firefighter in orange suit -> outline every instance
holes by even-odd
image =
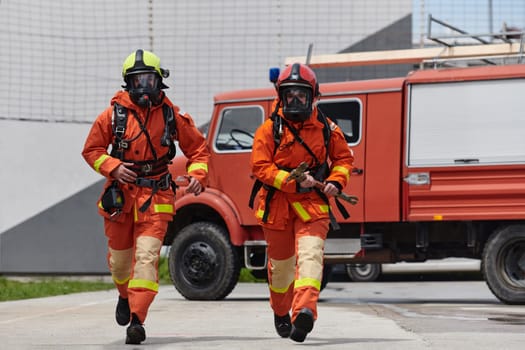
[[[127,326],[126,344],[140,344],[146,337],[143,325],[150,306],[158,291],[158,267],[159,255],[168,224],[174,216],[174,184],[168,169],[168,164],[175,154],[174,141],[178,141],[179,147],[188,159],[187,170],[189,177],[188,192],[198,195],[205,188],[207,180],[209,152],[204,137],[195,126],[190,115],[184,113],[168,99],[163,90],[168,87],[162,81],[170,73],[161,67],[159,57],[149,51],[137,50],[127,57],[123,64],[122,74],[126,85],[112,97],[110,106],[97,117],[87,137],[82,154],[89,165],[96,171],[107,178],[103,193],[98,204],[99,212],[104,218],[104,227],[108,242],[108,265],[119,294],[116,312],[116,320],[119,325]]]
[[[295,63],[282,71],[276,83],[278,97],[274,103],[274,113],[255,133],[251,162],[253,174],[263,185],[258,194],[259,202],[256,212],[267,242],[270,303],[274,313],[274,323],[277,333],[282,337],[288,337],[297,342],[303,342],[317,318],[317,304],[322,278],[324,244],[330,224],[328,197],[335,195],[345,187],[349,180],[353,162],[353,156],[339,127],[323,115],[317,108],[319,89],[315,73],[306,65]],[[310,165],[305,180],[299,183],[289,178],[291,171],[304,161]],[[323,190],[315,190],[314,179],[325,183]],[[325,141],[324,130],[329,127],[329,139]],[[277,145],[276,137],[280,139]]]

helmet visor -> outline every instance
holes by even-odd
[[[158,86],[159,78],[157,74],[155,73],[148,72],[146,73],[140,73],[134,74],[129,76],[130,84],[132,89],[142,89],[147,88],[152,89],[157,87]]]
[[[312,94],[311,89],[304,87],[290,87],[283,89],[283,97],[284,101],[287,106],[292,106],[305,108],[309,105],[312,99]]]

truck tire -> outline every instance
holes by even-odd
[[[354,282],[371,282],[376,281],[379,277],[381,273],[381,264],[346,264],[346,271],[349,278]]]
[[[493,233],[489,238],[484,248],[481,264],[481,270],[484,278],[489,288],[496,297],[505,304],[525,304],[525,225],[511,225],[503,228]]]
[[[322,282],[321,280],[320,291],[321,291],[325,288],[331,277],[333,269],[332,265],[324,264],[323,269]],[[267,283],[268,281],[268,274],[266,269],[262,270],[252,270],[251,272],[254,277],[260,279],[265,279]]]
[[[323,291],[330,280],[332,275],[333,270],[333,266],[329,264],[324,264],[323,269],[322,279],[320,287],[320,291]]]
[[[178,292],[188,300],[221,300],[231,293],[239,278],[240,270],[240,261],[236,251],[228,238],[226,230],[219,225],[209,222],[195,222],[183,228],[175,237],[172,243],[169,255],[169,270],[171,279]]]

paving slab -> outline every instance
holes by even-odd
[[[145,323],[147,338],[142,345],[125,345],[125,327],[118,326],[114,319],[114,310],[117,298],[116,290],[82,293],[52,297],[6,302],[0,302],[0,349],[229,349],[296,349],[301,346],[318,347],[325,349],[401,349],[406,350],[426,348],[428,344],[416,334],[401,328],[394,321],[369,312],[360,312],[351,305],[319,302],[319,318],[304,344],[278,337],[273,326],[273,314],[269,306],[267,285],[259,283],[239,283],[228,297],[221,301],[187,301],[171,286],[161,286]],[[338,290],[326,288],[323,292],[324,297],[336,296]]]

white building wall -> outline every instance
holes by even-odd
[[[314,43],[314,54],[339,52],[412,12],[410,0],[301,0],[231,0],[183,1],[157,0],[153,2],[116,0],[112,1],[94,0],[89,2],[18,0],[3,0],[0,6],[0,46],[1,56],[0,113],[0,162],[4,165],[0,175],[0,182],[7,185],[0,199],[0,233],[96,182],[100,177],[86,166],[79,155],[90,124],[108,103],[111,96],[121,86],[121,64],[126,56],[136,48],[153,48],[172,75],[165,82],[171,87],[167,92],[168,96],[184,110],[193,115],[197,125],[206,122],[211,114],[213,95],[221,91],[268,86],[268,67],[283,66],[285,57],[306,54],[309,43]]]
[[[171,76],[166,80],[168,96],[185,111],[193,116],[197,124],[205,123],[210,117],[214,94],[225,91],[268,86],[268,68],[275,66],[283,67],[284,57],[305,55],[309,44],[314,43],[313,54],[338,52],[410,14],[412,0],[267,0],[212,0],[190,1],[95,0],[87,1],[53,0],[1,0],[0,5],[0,102],[0,182],[3,186],[0,202],[0,256],[12,249],[3,245],[2,235],[49,234],[48,230],[75,230],[66,220],[61,227],[54,224],[62,218],[54,212],[51,227],[38,219],[38,234],[33,226],[26,230],[21,225],[75,196],[102,179],[84,163],[80,153],[91,124],[98,114],[107,106],[112,95],[122,85],[121,64],[127,55],[138,48],[152,50],[159,55],[163,66],[171,70]],[[95,200],[90,207],[60,207],[66,219],[69,215],[67,210],[95,212]],[[99,219],[93,226],[94,234],[102,235]],[[64,239],[74,238],[69,232],[63,232]],[[89,223],[83,223],[84,230],[89,232]]]

